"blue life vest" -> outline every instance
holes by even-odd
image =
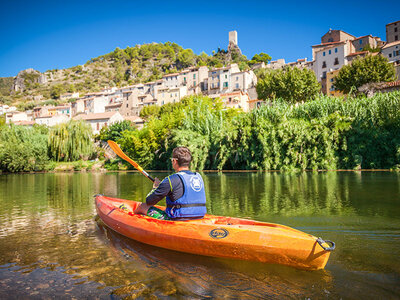
[[[181,178],[184,186],[184,194],[180,198],[173,201],[167,196],[166,201],[167,206],[166,211],[170,218],[202,218],[206,213],[206,205],[205,207],[206,199],[204,185],[201,175],[197,173],[189,174],[185,172],[179,172],[175,173]]]

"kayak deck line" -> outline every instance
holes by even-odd
[[[324,268],[329,258],[330,253],[335,247],[334,242],[326,241],[296,229],[283,225],[238,218],[209,215],[205,215],[203,219],[174,221],[168,220],[161,220],[133,213],[140,202],[108,197],[101,195],[95,195],[96,209],[100,218],[108,227],[129,238],[148,244],[172,250],[202,255],[235,259],[257,261],[265,263],[281,264],[304,269],[315,270]],[[118,207],[124,203],[124,210]],[[161,205],[156,208],[165,209]]]

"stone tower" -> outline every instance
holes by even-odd
[[[229,34],[229,38],[228,53],[230,54],[233,52],[238,52],[240,56],[242,54],[240,49],[238,46],[238,44],[237,31],[230,31]]]

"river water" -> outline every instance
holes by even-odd
[[[336,242],[336,249],[331,255],[325,270],[305,271],[283,266],[205,257],[171,251],[142,244],[128,239],[105,227],[97,218],[92,195],[99,193],[120,198],[142,201],[151,188],[151,183],[140,174],[132,172],[117,173],[73,173],[0,175],[0,299],[18,299],[22,298],[45,299],[63,298],[134,299],[176,298],[203,299],[207,298],[244,299],[323,299],[400,299],[400,174],[389,172],[335,172],[288,174],[284,173],[203,173],[207,194],[207,209],[210,214],[241,217],[287,225],[317,236]],[[161,179],[167,173],[151,173]]]

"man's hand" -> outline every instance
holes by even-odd
[[[155,178],[155,179],[153,183],[153,189],[157,188],[159,185],[161,181],[156,177]]]
[[[146,215],[148,210],[151,206],[152,205],[148,205],[145,203],[141,203],[136,209],[134,212],[136,214],[141,214]]]

